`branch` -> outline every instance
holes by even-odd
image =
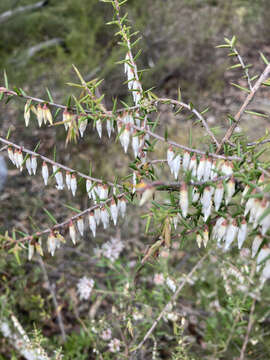
[[[6,21],[11,17],[19,14],[25,12],[34,10],[42,7],[48,3],[48,0],[43,0],[31,5],[23,6],[18,7],[13,10],[9,10],[1,14],[0,15],[0,24],[1,24]]]
[[[232,135],[235,129],[238,125],[240,121],[243,114],[244,114],[245,110],[250,103],[253,99],[256,93],[259,89],[262,84],[267,78],[270,72],[270,64],[268,64],[263,72],[260,77],[255,84],[252,90],[246,98],[243,104],[236,115],[235,116],[235,121],[227,131],[225,135],[217,149],[216,154],[218,154],[221,150],[224,144],[224,143],[228,141]]]
[[[239,359],[240,360],[244,360],[245,352],[248,342],[250,334],[254,321],[253,315],[255,310],[256,299],[254,297],[252,304],[249,316],[249,320],[246,334],[245,339],[243,345],[241,349],[241,353]]]
[[[177,289],[169,301],[160,313],[154,322],[149,330],[148,330],[143,339],[139,344],[134,351],[138,351],[143,345],[145,342],[150,336],[158,324],[159,322],[166,312],[170,304],[174,302],[177,298],[180,292],[193,274],[201,265],[207,257],[208,257],[209,253],[206,253],[197,263],[187,275],[184,280],[180,283]]]

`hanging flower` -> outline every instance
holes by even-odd
[[[87,118],[83,117],[82,119],[79,119],[79,131],[82,138],[83,138],[83,136],[88,124],[88,122]]]
[[[76,176],[77,175],[73,174],[71,176],[70,186],[72,193],[73,196],[75,196],[77,188],[77,181]]]
[[[192,192],[192,202],[195,203],[199,200],[200,196],[200,195],[199,191],[197,187],[193,187]]]
[[[126,154],[128,149],[130,138],[130,124],[127,124],[125,127],[124,131],[123,131],[119,137],[120,142],[124,149],[124,151]]]
[[[122,197],[121,199],[120,197],[119,203],[118,201],[120,213],[123,219],[125,217],[126,211],[126,201],[124,197]]]
[[[60,244],[58,240],[55,236],[54,232],[52,231],[49,235],[47,240],[47,244],[48,252],[52,255],[50,256],[54,256],[54,255],[56,248],[60,246]]]
[[[31,165],[32,171],[34,175],[36,174],[37,166],[37,159],[35,155],[32,155],[31,160]]]
[[[95,216],[93,211],[91,211],[91,213],[90,211],[88,215],[89,225],[90,229],[94,237],[96,236],[96,223]]]
[[[244,213],[244,216],[247,216],[248,214],[254,206],[254,201],[256,200],[252,197],[251,197],[247,200]],[[251,195],[255,195],[256,193],[256,189],[254,189],[251,193]]]
[[[64,188],[63,176],[61,171],[59,170],[58,166],[54,164],[53,167],[53,171],[57,185],[56,188],[59,190],[63,190]]]
[[[69,231],[70,237],[72,241],[72,242],[75,246],[76,242],[76,231],[74,225],[72,221],[70,221],[69,226]]]
[[[41,127],[43,122],[43,110],[40,103],[37,106],[37,118],[39,127]]]
[[[189,207],[188,200],[188,194],[187,185],[184,183],[182,183],[180,190],[180,194],[179,201],[180,207],[182,211],[182,215],[185,219],[188,213],[188,205]]]
[[[270,254],[270,248],[266,245],[262,247],[258,254],[257,259],[257,264],[258,264],[256,269],[258,270],[256,271],[260,271],[263,261],[264,263],[266,259],[269,258]]]
[[[77,225],[80,235],[83,236],[84,232],[84,221],[83,217],[79,217],[77,221]]]
[[[209,158],[207,158],[205,162],[205,165],[203,179],[204,181],[208,181],[210,179],[212,167],[212,160]]]
[[[241,206],[246,199],[245,198],[245,197],[248,193],[250,189],[250,186],[248,185],[246,185],[242,194],[241,201]]]
[[[176,180],[178,178],[179,170],[180,172],[181,159],[181,155],[176,155],[174,159],[173,160],[172,165],[173,173]]]
[[[110,210],[113,222],[116,227],[118,215],[118,205],[117,207],[116,203],[114,199],[112,199],[110,207]]]
[[[252,246],[252,255],[251,255],[253,259],[255,257],[263,241],[263,237],[259,234],[257,235],[256,235],[253,241]]]
[[[102,122],[99,118],[96,122],[96,129],[100,138],[102,137]]]
[[[65,178],[68,191],[69,190],[71,190],[71,173],[68,171],[66,171],[66,178]]]
[[[244,242],[247,236],[247,230],[248,232],[247,223],[246,221],[243,217],[243,221],[242,219],[241,223],[238,233],[238,239],[237,237],[238,243],[238,247],[239,251],[241,249]]]
[[[207,246],[207,244],[209,240],[209,229],[207,225],[204,227],[203,234],[203,238],[202,238],[205,249]]]
[[[260,222],[260,224],[262,228],[262,235],[265,235],[268,230],[270,226],[270,214],[266,215]]]
[[[31,261],[34,254],[35,249],[34,245],[31,244],[31,242],[29,242],[28,247],[28,261]]]
[[[182,165],[184,170],[187,171],[189,168],[190,158],[190,154],[189,152],[185,150],[184,152],[183,159],[183,163]]]
[[[42,168],[42,176],[44,181],[45,187],[48,183],[49,173],[48,167],[45,161],[43,161]]]
[[[238,222],[234,219],[231,224],[229,224],[226,234],[225,239],[225,244],[224,249],[225,251],[229,250],[230,247],[232,243],[235,239],[238,231],[237,223]]]
[[[233,177],[231,177],[227,184],[225,195],[225,202],[227,206],[230,202],[235,192],[235,181]]]
[[[265,211],[269,205],[269,203],[265,197],[260,201],[259,199],[256,213],[254,215],[254,221],[253,228],[256,228],[258,225],[258,221],[259,219]]]
[[[111,134],[113,130],[112,121],[109,119],[107,119],[106,124],[107,131],[109,139],[111,136]]]
[[[101,211],[100,207],[96,207],[98,208],[95,208],[94,212],[96,223],[98,225],[99,225],[101,218]]]
[[[139,135],[138,137],[137,132],[138,131],[134,130],[132,138],[132,147],[135,159],[138,155],[139,149]]]
[[[200,233],[198,232],[196,235],[196,241],[199,248],[201,248],[201,246],[203,239]]]
[[[204,176],[205,167],[206,159],[204,155],[203,155],[201,159],[200,160],[197,170],[197,177],[198,181],[202,180]]]
[[[222,200],[223,199],[224,189],[222,181],[220,181],[217,185],[214,196],[215,210],[218,211],[220,207]]]
[[[31,101],[29,100],[27,100],[24,108],[24,118],[26,127],[30,126],[29,125],[30,117],[30,107]]]
[[[104,229],[107,229],[109,225],[109,215],[106,208],[104,207],[102,207],[101,212],[101,219]]]
[[[46,105],[48,104],[44,104],[43,107],[42,112],[43,110],[43,116],[44,124],[48,123],[46,122],[48,121],[50,125],[53,125],[53,120],[51,112],[48,106]]]
[[[12,147],[9,146],[8,149],[8,156],[11,162],[15,165],[16,165],[14,157],[14,155]]]
[[[197,169],[197,160],[195,155],[193,155],[190,161],[189,168],[189,169],[192,173],[192,176],[195,177],[196,177]]]
[[[30,176],[32,173],[31,159],[29,156],[26,160],[26,167],[29,174]]]

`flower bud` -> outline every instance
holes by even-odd
[[[205,165],[203,179],[204,181],[208,181],[210,179],[212,166],[212,162],[210,158],[207,158],[205,162]]]
[[[79,119],[79,129],[81,137],[83,138],[84,133],[88,124],[88,122],[87,118],[81,118],[83,119]]]
[[[52,256],[54,256],[56,248],[57,248],[57,243],[58,243],[57,239],[54,234],[53,231],[49,234],[47,241],[47,245],[48,251],[51,255]]]
[[[57,185],[56,188],[59,190],[63,190],[64,188],[63,176],[61,171],[59,169],[57,165],[53,165],[53,171]]]
[[[227,184],[225,195],[225,202],[227,206],[230,202],[235,192],[235,181],[233,177],[231,177]]]
[[[31,159],[29,156],[26,160],[26,167],[29,174],[30,176],[32,173]]]
[[[199,164],[197,170],[197,177],[198,181],[202,180],[204,176],[205,167],[206,161],[205,156],[203,155],[199,162]]]
[[[185,150],[184,152],[183,159],[183,168],[186,172],[188,170],[190,161],[190,154],[189,152]]]
[[[196,157],[197,156],[193,155],[190,161],[189,166],[189,170],[193,171],[192,172],[192,176],[195,177],[196,177],[197,169],[197,162]]]
[[[139,136],[135,135],[137,134],[137,132],[135,129],[132,137],[132,146],[134,154],[135,159],[138,155],[139,149]]]
[[[88,195],[89,199],[91,199],[91,195],[92,181],[89,179],[87,179],[86,182],[86,191]]]
[[[29,125],[30,117],[30,100],[27,100],[27,101],[24,108],[24,118],[26,127],[30,126]]]
[[[119,204],[120,215],[121,213],[122,218],[124,218],[126,213],[126,201],[124,197],[123,197],[119,200],[118,204]]]
[[[8,149],[8,156],[11,161],[15,166],[16,164],[13,151],[12,147],[9,146]]]
[[[67,189],[70,190],[71,190],[71,175],[69,171],[66,171],[66,181]]]
[[[209,230],[208,226],[206,226],[204,227],[203,236],[203,242],[205,249],[207,246],[207,244],[209,240]]]
[[[101,212],[101,220],[103,224],[104,229],[107,229],[109,224],[109,216],[106,208],[104,207],[102,207]]]
[[[48,183],[49,174],[48,167],[45,161],[43,161],[42,168],[42,176],[44,181],[45,187]]]
[[[101,218],[101,211],[100,207],[96,207],[98,208],[95,208],[94,212],[96,223],[98,225],[99,225]]]
[[[201,248],[201,246],[203,239],[200,233],[198,232],[196,236],[196,241],[199,248]]]
[[[30,262],[34,254],[35,249],[34,245],[31,244],[31,242],[29,242],[28,247],[28,259]]]
[[[110,207],[111,216],[114,224],[116,227],[118,215],[118,206],[116,204],[114,199],[112,199]]]
[[[225,237],[225,242],[224,251],[228,251],[233,241],[234,241],[238,231],[237,223],[235,219],[234,219],[230,225],[228,227]]]
[[[215,210],[218,211],[220,207],[222,200],[224,192],[224,189],[222,181],[221,181],[217,184],[217,188],[215,189],[214,200],[215,206]]]
[[[106,124],[107,131],[109,139],[111,136],[111,134],[113,130],[112,121],[109,119],[107,119]]]
[[[41,127],[43,122],[43,110],[40,103],[37,106],[37,118],[39,127]]]

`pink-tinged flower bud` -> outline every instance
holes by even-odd
[[[66,178],[65,178],[68,191],[69,190],[71,190],[71,173],[68,171],[66,171]]]
[[[12,147],[9,146],[8,149],[8,156],[11,162],[15,165],[16,165],[13,151]]]
[[[110,207],[111,216],[114,224],[116,227],[118,216],[118,206],[116,204],[114,199],[112,199]]]
[[[245,197],[248,193],[250,189],[250,186],[248,185],[246,185],[242,194],[241,201],[241,206],[246,199],[245,198]]]
[[[220,207],[222,200],[223,199],[224,189],[222,181],[221,181],[217,184],[217,188],[215,189],[214,200],[215,206],[215,210],[218,211]]]
[[[134,154],[135,159],[138,155],[139,149],[139,136],[135,135],[138,133],[134,130],[134,132],[132,138],[132,147]]]
[[[262,215],[266,209],[269,205],[269,203],[266,198],[262,198],[264,199],[258,201],[257,211],[255,212],[254,217],[254,221],[253,228],[255,229],[258,225],[258,221],[259,219]]]
[[[255,203],[255,201],[254,203],[255,198],[251,197],[247,200],[244,213],[244,216],[247,216],[249,212],[250,212],[253,207]],[[251,193],[251,195],[255,195],[256,193],[256,189],[254,189]]]
[[[102,137],[102,122],[99,118],[96,122],[96,129],[100,138]]]
[[[87,118],[83,118],[79,120],[79,129],[81,137],[83,138],[83,136],[88,124],[88,122]]]
[[[29,156],[26,160],[26,167],[29,174],[30,176],[32,174],[31,159]]]
[[[106,208],[104,207],[102,207],[101,212],[101,219],[104,229],[107,229],[109,225],[109,215]]]
[[[126,201],[124,197],[123,197],[119,200],[118,204],[119,204],[120,215],[121,213],[122,218],[124,218],[126,213]]]
[[[204,227],[203,236],[203,242],[205,249],[207,246],[207,244],[209,240],[209,230],[208,226],[206,226]]]
[[[88,218],[89,222],[89,227],[94,237],[96,236],[96,223],[95,216],[93,211],[89,212]]]
[[[30,126],[29,125],[30,117],[30,100],[28,100],[25,105],[24,110],[24,118],[26,127]]]
[[[188,194],[187,185],[184,183],[183,182],[180,189],[180,193],[179,202],[183,217],[186,218],[186,217],[188,213],[188,205],[189,207],[188,200]]]
[[[43,110],[40,103],[37,106],[37,118],[39,127],[41,127],[43,122]]]
[[[96,223],[98,225],[99,225],[101,218],[101,211],[100,207],[96,207],[98,208],[95,208],[94,212]]]
[[[253,259],[255,257],[263,241],[263,237],[259,234],[254,238],[252,245],[252,255],[251,255]]]
[[[43,161],[42,168],[42,176],[44,181],[45,187],[48,183],[49,174],[48,167],[45,161]]]
[[[16,167],[20,169],[21,172],[23,168],[22,169],[23,159],[23,155],[21,149],[17,149],[15,150],[14,159]]]
[[[211,168],[210,179],[212,180],[217,177],[218,173],[217,170],[218,172],[217,167],[217,161],[215,160],[213,160]]]
[[[208,181],[210,178],[212,166],[212,160],[209,158],[207,158],[205,162],[205,165],[203,179],[204,181]]]
[[[86,191],[88,195],[89,199],[91,199],[91,195],[92,181],[89,179],[87,179],[86,182]]]
[[[228,251],[232,243],[235,239],[238,231],[237,223],[235,219],[234,219],[230,225],[228,227],[225,237],[225,242],[224,251]]]
[[[197,178],[199,181],[203,179],[205,169],[205,165],[206,161],[204,154],[200,160],[197,170]]]
[[[270,214],[269,214],[263,218],[260,222],[260,224],[262,227],[262,235],[265,235],[268,230],[270,226]]]
[[[70,221],[69,226],[69,234],[73,244],[75,245],[76,243],[76,231],[74,225],[72,221]]]
[[[47,241],[47,245],[48,251],[51,255],[52,256],[54,256],[58,241],[53,232],[51,232],[48,237]]]
[[[199,248],[201,248],[201,246],[203,239],[200,233],[198,232],[196,236],[196,241]]]
[[[248,228],[247,229],[247,224],[245,219],[244,218],[241,222],[240,228],[239,228],[237,240],[238,242],[238,247],[239,251],[241,249],[244,242],[247,236]]]
[[[215,237],[216,239],[218,244],[220,244],[220,243],[225,237],[227,230],[228,226],[228,222],[224,218],[220,218],[223,220],[220,224],[216,230],[216,234]]]
[[[72,174],[71,177],[70,187],[72,192],[72,195],[75,196],[77,188],[77,182],[76,175],[74,174]]]
[[[180,170],[181,160],[181,156],[179,155],[177,155],[173,160],[172,164],[173,172],[175,179],[179,178],[178,177],[179,172]]]
[[[235,181],[233,177],[231,177],[227,184],[226,188],[225,197],[225,203],[227,206],[230,202],[235,192]]]
[[[31,242],[29,242],[28,247],[28,260],[31,261],[34,254],[35,249],[34,245],[31,244]]]
[[[199,200],[200,196],[200,194],[197,188],[195,187],[193,187],[192,192],[192,202],[195,203]]]
[[[59,190],[63,190],[64,188],[64,184],[62,172],[60,171],[57,165],[53,165],[53,171],[57,185],[56,188]]]
[[[173,166],[174,152],[172,146],[170,146],[167,151],[167,162],[171,172],[173,175],[173,168],[172,164]]]
[[[189,152],[185,150],[184,152],[183,159],[183,168],[186,172],[188,170],[190,161],[190,154]]]
[[[79,217],[77,221],[77,225],[80,235],[83,236],[84,232],[84,219],[81,217]]]
[[[270,254],[270,248],[266,245],[262,247],[258,254],[257,259],[257,265],[256,270],[259,271],[260,271],[261,267],[267,258],[269,258]]]
[[[107,131],[109,139],[111,136],[111,132],[112,134],[113,128],[112,123],[110,119],[107,119],[106,124]]]
[[[34,175],[36,174],[37,166],[37,160],[36,156],[32,155],[31,160],[31,165],[32,171]]]

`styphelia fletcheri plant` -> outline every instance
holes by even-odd
[[[117,139],[124,152],[133,157],[124,180],[107,181],[85,174],[42,155],[37,148],[33,150],[17,145],[9,136],[0,138],[0,142],[6,147],[8,156],[12,164],[22,171],[27,171],[30,176],[42,176],[45,187],[54,186],[60,191],[70,191],[75,198],[79,181],[85,180],[85,194],[89,199],[89,207],[55,225],[19,238],[15,229],[11,236],[7,233],[1,236],[6,246],[17,251],[28,249],[28,257],[30,261],[36,252],[43,257],[45,240],[47,244],[47,251],[53,256],[57,256],[57,249],[70,239],[75,246],[88,230],[94,239],[99,231],[118,224],[120,218],[125,219],[127,205],[132,204],[141,206],[143,212],[146,207],[146,233],[154,234],[155,239],[143,256],[142,265],[152,257],[156,257],[162,249],[171,247],[171,242],[178,239],[194,241],[194,246],[213,249],[220,248],[225,252],[235,247],[241,250],[245,242],[251,245],[251,257],[257,259],[257,268],[262,284],[270,277],[270,249],[268,245],[270,221],[270,189],[268,164],[261,159],[262,151],[256,149],[268,143],[268,138],[249,143],[243,137],[235,136],[234,132],[245,113],[254,116],[261,116],[246,109],[261,86],[269,85],[270,66],[265,58],[266,67],[260,76],[250,77],[249,71],[235,47],[236,38],[225,39],[225,44],[220,46],[228,49],[239,62],[231,68],[242,68],[247,82],[247,88],[234,84],[247,95],[236,116],[229,116],[229,126],[222,138],[218,138],[204,118],[205,111],[199,112],[193,105],[182,101],[180,91],[178,99],[159,98],[150,90],[143,89],[141,81],[142,73],[137,69],[136,60],[139,55],[134,52],[137,43],[136,33],[132,34],[126,16],[121,16],[120,9],[125,1],[120,4],[117,0],[107,0],[114,6],[115,18],[110,25],[116,25],[125,54],[122,64],[130,94],[130,104],[120,108],[115,100],[113,109],[107,109],[103,102],[103,95],[98,95],[99,80],[86,82],[78,69],[73,66],[80,83],[70,85],[81,89],[83,95],[79,98],[73,97],[67,105],[56,104],[49,93],[49,101],[28,95],[21,89],[10,90],[5,76],[5,87],[0,87],[1,97],[7,100],[12,97],[25,101],[24,114],[25,126],[36,122],[36,126],[64,126],[66,133],[66,142],[76,142],[79,137],[84,138],[93,130],[99,138],[106,136],[110,139]],[[208,140],[199,148],[192,148],[170,140],[167,132],[159,122],[159,107],[163,103],[174,110],[175,114],[186,111],[200,122]],[[113,239],[97,251],[112,261],[118,257],[124,246],[122,242]],[[89,298],[95,280],[84,277],[78,283],[80,298]],[[166,281],[176,298],[181,289],[168,277]],[[120,341],[114,338],[109,345],[113,352],[119,351]],[[162,315],[140,342],[139,348],[152,333]],[[163,159],[155,159],[156,148],[164,154]],[[163,275],[154,279],[156,283],[164,280]],[[208,257],[208,249],[202,261]]]

